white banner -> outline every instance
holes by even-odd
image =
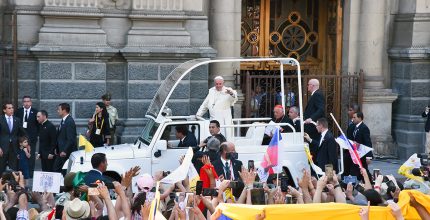
[[[34,171],[34,176],[33,180],[32,191],[39,192],[44,192],[59,193],[60,191],[60,185],[62,185],[62,177],[61,173],[52,172],[48,172]]]
[[[162,183],[170,184],[174,184],[177,182],[184,180],[187,176],[189,169],[190,165],[192,165],[192,163],[191,161],[193,157],[193,151],[191,147],[190,147],[187,152],[183,161],[181,165],[167,176],[160,181]]]

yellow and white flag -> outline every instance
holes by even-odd
[[[84,146],[85,148],[85,152],[92,152],[94,149],[93,145],[83,136],[81,135],[79,135],[79,147]]]
[[[317,174],[321,176],[325,174],[325,172],[323,172],[321,168],[315,164],[314,163],[312,159],[312,156],[310,152],[309,147],[305,145],[305,151],[309,162],[312,168],[315,172]]]
[[[398,171],[399,174],[411,179],[415,180],[419,182],[424,182],[423,178],[421,177],[415,176],[411,173],[412,169],[416,168],[420,168],[421,166],[420,157],[419,159],[416,153],[415,153],[401,166],[400,167]]]
[[[157,182],[156,187],[155,197],[151,203],[150,211],[149,220],[166,220],[166,219],[162,214],[159,209],[160,201],[160,195],[159,188],[160,182]]]
[[[200,179],[199,175],[195,168],[193,164],[191,163],[189,167],[188,174],[189,181],[190,187],[191,192],[195,192],[196,188],[197,181],[201,180]]]

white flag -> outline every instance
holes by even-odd
[[[159,181],[162,183],[171,184],[175,184],[175,183],[183,180],[187,177],[189,170],[190,165],[192,165],[192,163],[191,161],[193,157],[193,151],[191,147],[190,147],[187,152],[183,161],[181,165],[167,176],[161,180]]]
[[[357,148],[357,153],[358,153],[360,158],[364,157],[365,155],[371,151],[375,150],[374,149],[362,144],[359,144]],[[342,149],[349,150],[347,143],[345,143],[341,137],[338,137],[337,139],[336,137],[336,141]],[[348,139],[351,144],[355,143],[353,141]]]

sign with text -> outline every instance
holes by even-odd
[[[60,188],[62,181],[62,177],[61,173],[49,172],[34,171],[33,180],[33,184],[32,191],[39,192],[45,192],[58,193],[60,192]]]

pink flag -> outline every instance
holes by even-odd
[[[275,131],[273,136],[272,137],[271,141],[268,146],[267,150],[261,163],[262,168],[267,169],[269,170],[269,174],[270,174],[274,173],[272,167],[276,167],[278,164],[278,146],[279,142],[281,139],[279,131],[279,129],[278,127]]]

